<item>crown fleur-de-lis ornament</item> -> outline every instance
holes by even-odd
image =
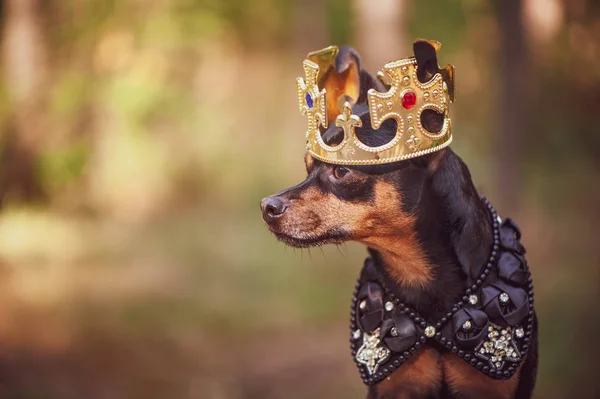
[[[342,150],[349,142],[354,142],[356,139],[354,128],[358,127],[362,127],[362,122],[359,116],[353,114],[353,112],[350,104],[347,100],[342,107],[342,113],[336,117],[335,126],[342,128],[344,135],[342,142],[338,146],[332,147],[323,142],[321,135],[316,136],[320,145],[325,149],[333,152],[341,150],[345,153],[348,158],[352,158],[355,153],[354,147],[350,146]]]
[[[305,79],[301,78],[297,78],[297,86],[299,105],[301,114],[308,115],[308,122],[307,139],[311,131],[319,131],[319,124],[326,128],[328,127],[326,108],[326,101],[325,99],[326,93],[325,89],[319,90],[317,82],[319,71],[319,66],[312,61],[307,59],[303,64],[305,75]]]
[[[344,104],[342,112],[336,119],[336,126],[343,128],[344,134],[346,139],[350,138],[354,138],[354,127],[362,127],[362,122],[359,116],[353,114],[350,103],[347,100]]]

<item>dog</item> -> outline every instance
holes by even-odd
[[[354,293],[352,308],[352,353],[368,388],[368,398],[530,398],[534,389],[537,369],[537,319],[533,310],[533,294],[518,227],[509,219],[500,222],[492,208],[477,192],[466,164],[447,146],[441,150],[396,162],[368,165],[346,165],[326,162],[307,152],[304,159],[307,175],[304,182],[261,200],[262,216],[269,230],[281,241],[290,246],[301,248],[355,241],[366,245],[370,253]],[[361,120],[354,132],[360,141],[373,148],[388,142],[396,135],[397,122],[391,119],[385,120],[377,131],[372,128],[368,98],[370,89],[386,92],[391,82],[371,76],[363,67],[360,57],[354,49],[342,46],[335,56],[332,67],[318,84],[327,91],[326,117],[332,121],[339,113],[340,100],[352,99],[351,112]],[[505,291],[496,297],[491,296],[494,288],[509,286],[517,292],[530,292],[523,300],[527,305],[530,329],[495,328],[494,315],[516,312],[517,304],[510,306]],[[420,40],[413,45],[418,76],[422,82],[449,71],[438,68],[436,42]],[[444,116],[437,112],[422,112],[421,122],[428,131],[439,132],[444,122]],[[332,146],[343,142],[344,130],[331,123],[322,133],[323,142]],[[414,335],[410,349],[393,350],[400,329]],[[482,338],[471,355],[454,344],[462,338],[465,343],[474,334]],[[479,354],[488,349],[499,356],[512,356],[520,361],[510,366]],[[477,326],[476,312],[482,316],[485,331],[467,334],[467,330],[475,331]],[[368,339],[372,344],[371,349],[380,351],[379,357],[371,357]],[[511,273],[503,271],[507,262],[514,266],[517,262]],[[511,349],[512,342],[527,342]],[[431,320],[444,322],[426,327]],[[479,300],[480,310],[470,305]],[[529,288],[514,288],[529,282]],[[498,341],[506,332],[508,341]],[[364,363],[365,353],[371,364]]]

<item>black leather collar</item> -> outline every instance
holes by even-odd
[[[366,259],[353,295],[351,313],[351,353],[365,384],[372,385],[383,379],[404,363],[425,343],[441,350],[455,353],[466,362],[483,373],[495,379],[508,379],[514,374],[528,349],[534,320],[532,279],[525,258],[525,249],[519,242],[521,234],[519,228],[509,219],[502,221],[490,203],[483,197],[492,217],[494,242],[489,261],[484,267],[474,285],[466,289],[462,300],[448,309],[446,314],[438,320],[429,320],[421,316],[407,304],[402,303],[390,288],[390,277],[378,270],[372,257]]]

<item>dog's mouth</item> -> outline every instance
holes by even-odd
[[[292,235],[271,230],[278,240],[292,247],[299,248],[305,248],[325,245],[328,244],[340,244],[350,239],[347,235],[341,232],[337,232],[324,235],[316,236],[297,237]]]

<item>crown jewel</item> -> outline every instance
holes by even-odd
[[[417,60],[414,56],[386,64],[379,76],[383,83],[386,76],[390,83],[385,85],[388,90],[384,93],[371,88],[366,95],[372,128],[377,132],[385,120],[394,119],[397,124],[396,134],[391,141],[376,147],[371,147],[359,140],[355,133],[355,128],[363,126],[359,116],[353,114],[350,101],[344,101],[339,114],[335,120],[335,125],[343,130],[343,139],[338,145],[327,145],[322,138],[320,128],[328,129],[327,111],[331,105],[326,102],[337,102],[338,98],[329,98],[322,81],[325,71],[332,67],[339,50],[335,45],[324,49],[309,54],[303,65],[306,78],[297,78],[298,99],[301,113],[308,115],[307,150],[315,157],[327,163],[365,165],[389,163],[416,157],[440,150],[450,144],[452,140],[449,112],[449,105],[454,99],[453,66],[447,66],[445,70],[440,70],[424,83],[420,81],[417,74],[418,68]],[[441,129],[436,132],[429,132],[422,124],[421,116],[425,110],[432,110],[444,116]],[[442,76],[442,71],[449,71]]]

